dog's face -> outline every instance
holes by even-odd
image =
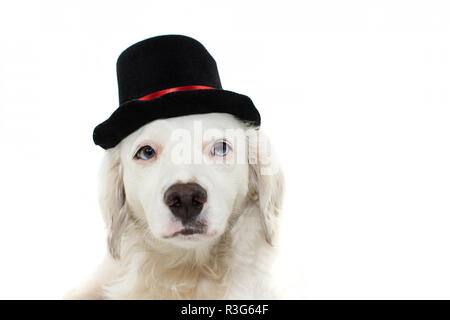
[[[249,172],[246,130],[245,125],[229,114],[207,114],[180,117],[154,121],[142,127],[122,141],[119,146],[120,160],[122,166],[123,184],[127,204],[138,219],[144,219],[153,237],[183,247],[192,247],[213,241],[225,232],[230,217],[235,207],[239,207],[247,196],[249,185]]]

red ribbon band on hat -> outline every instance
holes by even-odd
[[[215,89],[215,88],[207,86],[195,85],[190,85],[192,86],[187,86],[177,87],[166,89],[149,94],[138,99],[138,100],[145,101],[152,100],[169,93],[179,91],[193,90],[208,89]]]

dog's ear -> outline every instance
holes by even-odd
[[[112,149],[111,150],[107,150],[100,171],[100,205],[105,223],[108,231],[108,245],[111,256],[117,260],[120,256],[120,249],[122,237],[128,223],[128,217],[125,192],[122,175],[122,168],[119,155],[118,150]]]
[[[284,191],[284,178],[278,163],[272,151],[267,137],[258,130],[251,136],[249,136],[249,162],[250,166],[249,181],[249,192],[258,201],[259,207],[259,211],[266,241],[272,246],[275,240],[277,230],[279,226],[279,221]]]

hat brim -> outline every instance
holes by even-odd
[[[186,115],[213,113],[226,113],[231,114],[243,121],[256,126],[260,126],[260,114],[249,97],[226,90],[212,89],[208,90],[197,90],[173,92],[152,100],[144,101],[138,100],[134,100],[124,103],[116,110],[112,114],[107,120],[97,126],[94,130],[93,137],[95,144],[105,149],[113,148],[123,139],[144,125],[152,121],[159,119],[164,119]]]

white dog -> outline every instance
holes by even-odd
[[[200,115],[191,115],[154,121],[142,127],[124,139],[115,147],[106,151],[101,176],[102,182],[100,202],[104,219],[107,226],[109,251],[100,268],[91,279],[77,289],[71,291],[66,297],[77,299],[271,299],[277,297],[276,287],[272,281],[271,270],[274,255],[283,189],[283,177],[266,147],[262,147],[262,134],[228,114],[211,113]],[[257,144],[251,143],[255,138],[259,139]]]

